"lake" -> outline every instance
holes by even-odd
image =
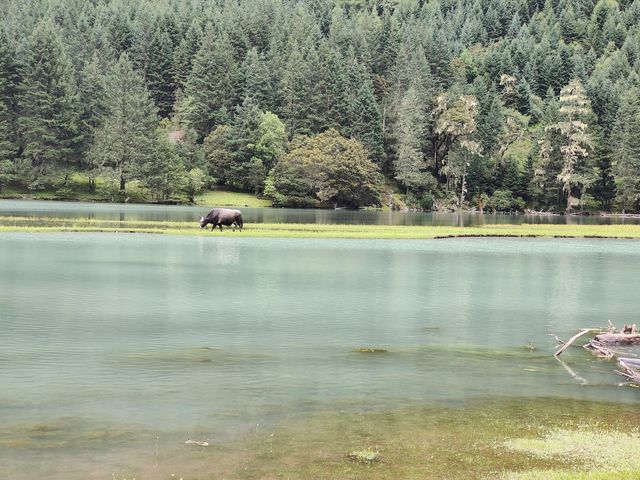
[[[242,210],[245,223],[287,223],[346,224],[413,225],[468,226],[488,224],[626,224],[640,224],[640,218],[587,216],[566,216],[562,215],[550,216],[528,215],[491,214],[420,212],[372,211],[297,209],[252,208],[236,207]],[[0,200],[0,216],[54,217],[73,218],[89,218],[126,221],[197,221],[214,206],[180,206],[49,201],[19,200]]]
[[[562,359],[581,379],[573,378],[552,355],[556,343],[549,333],[567,338],[580,327],[637,322],[637,266],[640,262],[640,242],[613,240],[456,239],[425,241],[385,241],[233,238],[110,234],[0,234],[0,326],[3,332],[0,353],[0,477],[19,480],[31,478],[108,478],[157,463],[158,448],[171,458],[189,438],[224,445],[250,434],[276,431],[283,424],[333,412],[375,412],[405,408],[465,406],[500,398],[520,400],[542,397],[565,401],[637,403],[637,390],[618,387],[611,363],[599,361],[580,349],[566,351]],[[357,349],[380,349],[386,352],[366,353]]]

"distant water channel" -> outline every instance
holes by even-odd
[[[290,223],[347,224],[408,225],[466,226],[471,225],[494,224],[550,223],[555,224],[640,224],[640,218],[626,218],[591,216],[556,216],[493,214],[412,212],[294,209],[256,208],[236,207],[242,210],[245,223]],[[0,200],[0,216],[60,217],[89,218],[128,221],[198,221],[201,216],[206,214],[213,206],[180,206],[75,202],[19,200]]]
[[[550,332],[567,337],[579,327],[638,321],[637,288],[640,242],[612,240],[455,239],[432,241],[386,241],[275,239],[107,234],[0,234],[0,479],[52,478],[108,478],[153,457],[158,448],[183,448],[186,438],[227,442],[259,429],[275,428],[289,418],[334,411],[369,411],[428,405],[443,406],[471,404],[498,397],[638,401],[637,390],[617,387],[611,364],[593,359],[581,350],[567,351],[565,361],[584,381],[575,380],[551,354],[555,344]],[[121,452],[134,447],[141,450],[123,466]],[[362,353],[359,348],[385,349],[386,353]]]

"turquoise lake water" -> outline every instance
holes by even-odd
[[[466,405],[494,398],[549,398],[638,402],[638,390],[618,387],[612,364],[595,359],[580,349],[570,349],[562,359],[582,380],[575,379],[552,355],[556,343],[550,332],[567,339],[580,327],[630,324],[638,320],[638,271],[640,242],[612,240],[524,239],[457,239],[422,241],[321,240],[98,234],[12,234],[0,234],[0,478],[76,478],[100,478],[119,465],[119,452],[130,446],[181,445],[188,438],[230,441],[258,428],[272,428],[288,418],[333,411],[380,410],[429,405]],[[386,353],[370,354],[354,351],[360,348],[385,349]]]
[[[640,218],[630,217],[618,217],[545,215],[477,214],[467,212],[453,213],[425,212],[396,212],[388,211],[297,209],[255,208],[233,207],[241,209],[245,223],[295,223],[342,224],[412,225],[468,226],[490,224],[640,224]],[[130,204],[20,200],[0,200],[0,215],[43,217],[88,218],[129,221],[197,221],[215,206],[179,206]]]

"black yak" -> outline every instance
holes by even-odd
[[[200,222],[200,228],[205,228],[207,224],[212,224],[212,232],[217,225],[222,232],[222,225],[229,226],[233,225],[233,231],[235,231],[236,225],[241,231],[243,227],[243,221],[241,213],[239,210],[235,210],[222,208],[213,208],[206,217],[201,217]]]

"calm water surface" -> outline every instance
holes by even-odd
[[[331,224],[422,225],[460,226],[490,224],[536,224],[540,223],[565,224],[640,224],[640,218],[625,218],[590,216],[545,216],[492,214],[412,212],[330,210],[254,208],[242,208],[245,223],[306,223]],[[213,206],[179,206],[128,204],[19,200],[0,200],[0,216],[61,217],[91,218],[128,221],[198,221],[201,216],[206,214]]]
[[[106,478],[91,472],[95,465],[109,465],[118,449],[129,445],[182,444],[188,437],[226,442],[258,428],[272,428],[287,418],[337,410],[380,410],[409,406],[470,404],[497,397],[544,397],[637,402],[637,390],[618,388],[612,364],[596,360],[577,348],[562,356],[583,380],[575,380],[551,354],[555,345],[550,332],[566,338],[580,327],[637,322],[637,266],[640,262],[640,242],[609,240],[455,239],[431,241],[390,241],[271,239],[103,234],[0,234],[0,478],[34,478],[32,473],[72,472],[62,478]],[[353,351],[361,347],[386,349],[388,353],[368,354]]]

